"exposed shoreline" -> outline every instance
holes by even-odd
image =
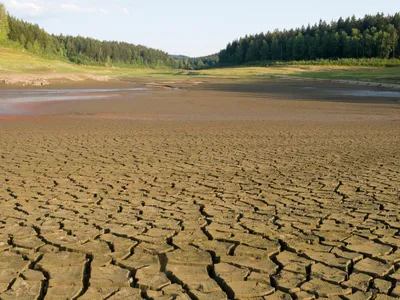
[[[180,77],[175,79],[161,78],[126,76],[99,76],[88,73],[61,73],[55,72],[46,74],[34,73],[28,73],[20,74],[16,73],[6,74],[0,74],[0,90],[9,89],[27,89],[32,88],[36,89],[47,88],[51,89],[64,88],[92,88],[100,87],[109,88],[113,87],[117,88],[138,87],[149,87],[171,89],[177,88],[174,84],[176,81],[182,84],[197,85],[209,81],[229,81],[229,78],[214,78],[206,76],[195,79],[189,75],[185,78]],[[352,86],[376,87],[385,89],[400,90],[400,84],[383,83],[379,82],[338,79],[330,79],[280,75],[273,75],[272,78],[287,80],[305,81],[331,83],[335,83]],[[241,80],[250,81],[261,81],[266,80],[261,78],[254,78],[250,79],[245,77]]]
[[[400,84],[392,84],[375,82],[363,81],[352,80],[338,79],[333,79],[313,78],[307,77],[293,76],[289,76],[277,75],[274,77],[285,79],[299,80],[306,81],[316,81],[330,83],[337,83],[350,85],[354,85],[370,87],[375,87],[400,90]]]
[[[365,113],[362,119],[371,121],[380,119],[381,111],[389,112],[389,120],[398,121],[398,110],[400,106],[400,93],[386,90],[380,87],[352,86],[340,83],[313,81],[302,81],[290,79],[273,79],[261,81],[246,81],[216,80],[194,84],[194,81],[167,81],[163,80],[126,78],[116,84],[109,82],[102,84],[96,81],[82,82],[72,86],[65,83],[57,83],[52,86],[30,89],[26,87],[19,90],[27,96],[26,101],[20,99],[16,102],[7,101],[7,90],[12,94],[19,93],[17,88],[0,90],[0,115],[6,116],[15,115],[27,116],[32,115],[48,116],[49,115],[114,119],[167,120],[272,120],[296,121],[317,119],[323,121],[334,118],[334,114],[325,112],[326,108],[331,108],[341,115],[341,120],[354,122],[360,118],[358,110],[363,109]],[[65,98],[60,98],[59,89],[71,89]],[[39,97],[43,90],[43,102]],[[133,90],[139,87],[147,90]],[[107,92],[111,88],[114,92]],[[32,89],[32,96],[28,93]]]
[[[308,290],[321,290],[346,295],[352,291],[339,283],[347,278],[351,257],[356,257],[353,270],[371,282],[369,273],[377,277],[397,268],[397,242],[399,202],[400,106],[378,97],[360,97],[331,94],[325,90],[360,90],[366,87],[351,88],[342,84],[276,79],[262,82],[214,81],[196,85],[182,82],[152,81],[162,86],[176,86],[182,89],[159,88],[133,95],[128,93],[111,98],[77,101],[32,102],[22,104],[39,115],[0,116],[0,167],[2,227],[1,243],[5,275],[19,276],[12,287],[16,292],[36,285],[37,296],[28,298],[40,298],[41,287],[48,284],[46,299],[73,298],[82,290],[83,277],[89,286],[82,299],[116,298],[190,298],[169,274],[173,274],[194,294],[203,288],[218,290],[219,284],[207,270],[215,270],[233,277],[238,291],[251,295],[266,295],[265,299],[290,299],[291,295],[276,290],[265,283],[271,273],[285,286],[296,276],[293,287],[299,290],[298,281]],[[222,291],[215,296],[209,293],[197,294],[202,299],[232,299]],[[154,290],[146,289],[147,297],[142,297],[144,289],[138,288],[154,282]],[[326,275],[338,277],[334,282],[320,280]],[[303,270],[301,276],[286,270]],[[124,294],[118,290],[123,286]]]

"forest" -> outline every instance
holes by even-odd
[[[76,36],[51,35],[42,29],[38,25],[25,22],[7,14],[4,5],[0,4],[0,45],[10,41],[35,54],[48,58],[67,60],[75,64],[127,67],[162,67],[195,70],[224,66],[246,64],[256,64],[260,62],[269,62],[259,65],[266,65],[286,63],[300,60],[304,64],[329,64],[339,61],[352,65],[377,64],[381,63],[381,59],[400,58],[400,12],[393,15],[376,14],[375,16],[367,15],[363,18],[349,17],[328,23],[322,20],[317,24],[295,29],[270,32],[247,36],[229,43],[226,48],[216,54],[203,57],[193,58],[180,55],[170,55],[165,52],[140,45],[114,41],[101,41],[91,38]],[[391,63],[385,62],[385,66],[399,64],[397,60],[391,60]]]
[[[214,54],[208,56],[192,58],[186,56],[180,55],[175,55],[171,56],[178,62],[178,67],[182,69],[188,69],[195,70],[204,69],[208,68],[219,67],[219,58],[218,54]]]
[[[290,30],[276,31],[247,36],[228,44],[226,48],[219,53],[220,64],[240,64],[261,61],[305,61],[322,59],[373,58],[400,58],[400,44],[399,40],[400,30],[400,14],[396,12],[393,16],[380,14],[374,16],[368,15],[362,18],[353,17],[339,20],[328,23],[322,20],[317,24]]]
[[[51,35],[36,25],[25,22],[7,14],[5,10],[4,5],[0,4],[0,41],[7,39],[20,45],[27,50],[35,54],[50,58],[65,59],[78,64],[112,66],[110,65],[136,67],[144,66],[159,67],[177,67],[177,62],[165,52],[139,45],[135,45],[127,43],[114,41],[101,41],[90,38],[82,37],[77,37],[58,35]]]
[[[196,58],[192,58],[181,56],[176,59],[172,56],[165,52],[140,45],[135,45],[123,42],[111,41],[100,41],[95,39],[78,36],[78,37],[58,35],[51,35],[37,25],[25,22],[7,14],[4,5],[0,3],[0,41],[12,41],[30,52],[47,58],[60,59],[65,59],[77,64],[90,65],[128,67],[163,67],[185,69],[199,69],[218,66],[218,55]]]
[[[219,54],[196,58],[191,58],[184,56],[172,56],[165,52],[139,45],[135,45],[123,42],[111,41],[100,41],[95,39],[78,36],[78,37],[58,35],[51,35],[37,25],[25,22],[7,14],[4,5],[0,3],[0,42],[11,41],[22,47],[30,52],[47,58],[58,59],[65,59],[77,64],[90,65],[128,67],[163,67],[183,69],[200,69],[218,66]]]

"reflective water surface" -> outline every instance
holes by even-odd
[[[16,105],[24,103],[44,102],[53,101],[73,101],[93,99],[110,97],[118,95],[121,92],[128,92],[145,91],[150,89],[144,88],[130,88],[126,89],[59,89],[55,90],[50,89],[34,90],[0,90],[0,114],[8,114],[25,113],[20,109],[16,109]]]

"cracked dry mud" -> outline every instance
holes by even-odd
[[[300,124],[241,121],[218,122],[154,121],[61,119],[3,123],[0,142],[0,210],[0,299],[7,299],[350,299],[394,299],[400,297],[400,244],[399,189],[400,184],[399,129],[397,124]]]

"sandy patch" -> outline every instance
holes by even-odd
[[[77,82],[81,81],[92,80],[102,82],[106,82],[110,80],[110,77],[106,76],[97,76],[85,74],[76,74],[50,73],[48,74],[0,74],[0,83],[7,85],[31,86],[46,86],[50,85],[52,81],[60,81],[60,80]]]

